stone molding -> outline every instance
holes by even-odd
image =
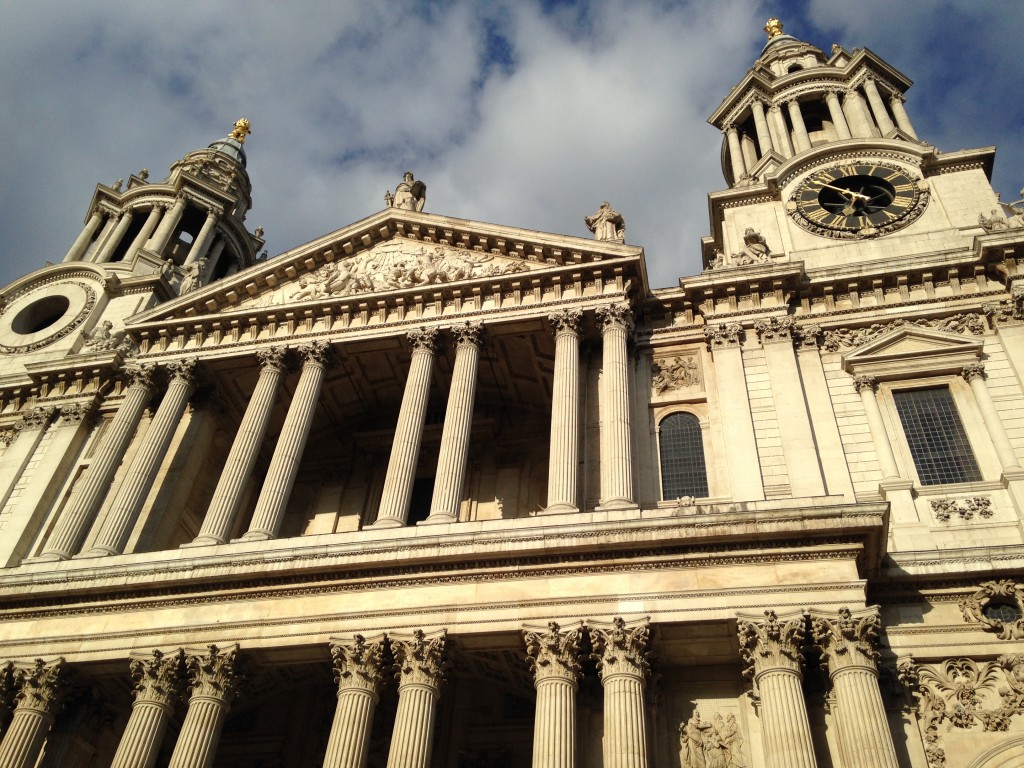
[[[581,660],[582,656],[580,646],[584,633],[582,625],[563,631],[557,622],[552,621],[547,624],[546,630],[525,626],[521,632],[526,646],[527,662],[537,684],[548,679],[563,679],[576,685],[582,673]]]
[[[610,625],[593,622],[588,627],[593,649],[592,657],[597,663],[597,667],[600,678],[604,681],[615,675],[627,675],[646,680],[650,673],[650,663],[651,655],[648,651],[651,628],[647,617],[629,627],[622,617],[616,617]]]
[[[383,655],[387,639],[383,634],[368,641],[363,635],[355,634],[350,643],[332,639],[331,655],[335,681],[339,691],[355,689],[367,691],[376,695],[384,678],[385,665],[383,661]]]
[[[236,643],[224,649],[212,644],[203,649],[185,650],[185,659],[189,682],[190,694],[192,698],[200,697],[216,699],[220,701],[229,702],[236,698],[240,688],[247,680],[247,670],[243,659],[239,653],[239,647]]]
[[[803,649],[806,637],[806,617],[802,613],[784,615],[781,620],[774,610],[765,610],[763,622],[739,618],[738,623],[738,635],[741,660],[744,666],[743,675],[755,683],[764,672],[784,670],[799,674],[804,660]]]
[[[946,318],[924,318],[916,320],[907,320],[902,318],[886,323],[876,323],[864,328],[851,328],[831,329],[824,332],[823,348],[830,353],[857,348],[897,328],[904,327],[912,327],[927,328],[950,333],[968,334],[979,336],[985,334],[986,326],[980,315],[975,313],[960,313]]]
[[[133,694],[136,702],[148,702],[171,707],[183,697],[187,673],[185,653],[180,649],[168,655],[159,650],[154,650],[149,654],[131,654],[130,671],[133,683]]]
[[[983,582],[975,593],[959,600],[959,607],[965,621],[969,623],[980,623],[986,630],[995,633],[1001,640],[1024,640],[1024,586],[1007,579]],[[1016,607],[1017,619],[1008,621],[989,615],[987,610],[990,606],[995,607],[1001,604]]]
[[[832,674],[852,668],[867,668],[877,673],[880,655],[878,650],[881,625],[877,607],[866,609],[855,614],[848,607],[841,607],[836,619],[811,612],[811,629],[814,645],[822,654],[822,664]]]
[[[547,319],[555,336],[565,333],[576,335],[580,333],[583,315],[582,311],[578,309],[564,309],[557,312],[549,313]]]
[[[444,681],[451,666],[449,656],[450,644],[447,638],[447,631],[443,629],[435,633],[430,637],[420,629],[416,629],[410,635],[391,634],[389,638],[395,661],[395,674],[400,686],[421,685],[437,690]]]

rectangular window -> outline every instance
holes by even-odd
[[[921,484],[931,485],[982,481],[982,477],[948,386],[921,389],[893,391],[894,400]]]

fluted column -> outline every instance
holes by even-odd
[[[278,391],[285,372],[284,359],[284,349],[275,346],[255,353],[261,364],[259,376],[245,413],[242,419],[198,535],[192,543],[184,546],[219,544],[227,542],[234,527],[246,486],[255,465],[277,397]]]
[[[825,99],[828,110],[839,139],[850,139],[852,135],[847,121],[842,109],[837,93],[833,89],[825,92]]]
[[[127,373],[130,382],[122,402],[96,450],[92,461],[68,501],[39,559],[44,560],[59,560],[68,559],[78,552],[120,465],[143,414],[155,391],[153,376],[155,369],[153,365],[141,365],[129,369]]]
[[[147,495],[152,485],[189,400],[196,388],[196,359],[182,359],[166,366],[171,377],[167,390],[110,506],[96,540],[87,556],[94,557],[122,553]]]
[[[135,698],[131,714],[110,768],[153,768],[156,762],[168,721],[183,691],[185,668],[185,658],[183,650],[167,656],[157,649],[150,654],[133,654],[130,666]]]
[[[382,679],[384,635],[367,641],[362,635],[355,635],[351,643],[332,642],[331,650],[336,681],[338,686],[337,705],[331,729],[323,768],[364,768],[367,761],[374,712]]]
[[[449,665],[447,657],[448,647],[446,631],[442,630],[428,639],[423,630],[416,630],[409,636],[391,635],[390,640],[395,659],[399,698],[388,759],[387,768],[429,768],[437,703],[440,693],[440,689]]]
[[[98,263],[104,263],[109,261],[113,253],[122,240],[133,219],[133,212],[129,210],[122,213],[113,232],[104,244],[101,250],[92,261]]]
[[[160,224],[148,245],[148,249],[152,250],[162,257],[165,249],[175,229],[183,216],[187,204],[184,197],[177,197],[172,206],[162,218]]]
[[[99,210],[94,209],[91,214],[83,229],[67,253],[63,260],[65,262],[75,261],[80,259],[87,250],[95,233],[103,219],[103,215]]]
[[[549,315],[548,320],[555,335],[555,350],[550,437],[547,506],[542,513],[578,512],[578,485],[580,430],[580,330],[582,311],[574,309],[567,309]]]
[[[184,263],[186,267],[198,261],[205,256],[211,242],[214,227],[216,224],[220,211],[212,208],[207,211],[206,219],[199,232],[194,240]]]
[[[793,129],[793,134],[795,149],[799,152],[809,149],[811,145],[809,138],[798,99],[792,99],[786,102],[786,103]]]
[[[759,147],[760,155],[762,157],[773,150],[773,144],[770,133],[764,110],[764,104],[759,100],[755,99],[751,105]]]
[[[604,693],[604,711],[603,768],[646,768],[648,761],[644,691],[649,670],[648,653],[650,626],[646,619],[630,628],[622,618],[616,617],[611,625],[591,624],[589,628],[593,650]]]
[[[899,768],[878,682],[878,643],[880,624],[877,608],[858,611],[856,616],[847,608],[841,608],[836,619],[812,613],[812,631],[815,644],[827,665],[834,689],[836,704],[835,710],[843,768]]]
[[[854,380],[854,387],[860,395],[882,474],[883,480],[900,478],[899,471],[877,400],[875,392],[877,384],[874,378],[870,376],[857,376]]]
[[[549,622],[546,631],[539,628],[523,628],[523,635],[527,651],[528,662],[533,673],[536,696],[532,768],[576,768],[576,698],[581,671],[580,658],[580,642],[584,631],[579,627],[564,632],[556,622]]]
[[[630,376],[627,343],[633,327],[632,312],[628,304],[617,304],[599,308],[596,316],[601,326],[603,347],[602,395],[600,404],[601,436],[601,507],[625,507],[635,505],[632,472],[632,456],[631,407],[629,385]]]
[[[435,353],[437,330],[423,328],[407,334],[412,350],[410,369],[403,397],[377,518],[371,527],[397,527],[406,525],[429,396],[431,370]]]
[[[975,363],[964,367],[962,373],[963,378],[969,383],[988,433],[993,444],[1002,469],[1020,469],[1019,461],[1009,439],[985,381],[986,377],[984,364]]]
[[[456,340],[456,355],[442,433],[435,483],[429,516],[424,523],[449,523],[457,520],[461,500],[473,420],[473,411],[480,346],[482,342],[483,329],[481,324],[467,324],[454,327],[451,331]]]
[[[889,116],[877,87],[875,80],[871,78],[867,78],[864,83],[864,89],[872,112],[875,120],[883,136],[887,135],[896,128]]]
[[[918,138],[907,113],[904,106],[904,97],[898,93],[893,93],[889,101],[890,106],[899,128],[914,139]]]
[[[769,129],[773,131],[774,141],[774,145],[784,158],[792,157],[794,153],[791,137],[779,104],[774,104],[769,107],[768,115],[769,121]]]
[[[4,768],[33,768],[38,760],[40,751],[60,706],[67,675],[66,664],[62,658],[50,663],[37,659],[32,667],[20,671],[21,686],[12,721],[0,745],[0,765]]]
[[[280,529],[309,434],[329,362],[330,346],[324,342],[314,342],[297,348],[303,361],[302,370],[267,472],[248,531],[242,536],[243,540],[265,540],[277,537]]]
[[[233,645],[223,651],[214,645],[209,645],[207,651],[188,654],[186,660],[191,688],[191,693],[187,712],[168,768],[209,768],[213,763],[224,720],[245,676],[237,645]]]
[[[138,233],[129,246],[124,256],[125,260],[131,259],[140,248],[142,248],[152,235],[160,219],[162,211],[159,205],[153,205],[148,214],[146,220]]]
[[[755,695],[759,698],[763,745],[768,768],[815,768],[816,764],[810,730],[801,683],[802,679],[803,647],[805,636],[805,617],[799,613],[784,616],[780,619],[774,611],[764,611],[764,621],[738,619],[739,649],[745,668],[744,674],[753,681]]]
[[[745,165],[737,129],[735,125],[729,125],[726,130],[726,135],[729,148],[729,153],[733,175],[733,185],[738,184],[747,170]]]

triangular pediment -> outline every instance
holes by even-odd
[[[904,374],[920,375],[924,373],[939,373],[959,370],[964,366],[977,361],[982,352],[983,342],[979,336],[906,325],[885,332],[844,355],[842,359],[845,370],[855,375],[870,375],[886,378],[897,378]]]

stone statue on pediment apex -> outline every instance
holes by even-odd
[[[385,202],[387,207],[415,211],[422,211],[425,203],[426,185],[421,181],[416,181],[412,172],[406,171],[403,177],[403,181],[398,184],[393,195],[389,191],[385,191]]]
[[[979,213],[978,221],[986,233],[1004,231],[1010,228],[1010,225],[1006,218],[1002,215],[998,209],[992,209],[991,216],[986,216],[982,213]]]
[[[584,217],[585,223],[598,241],[619,242],[624,242],[625,236],[625,224],[622,215],[613,209],[608,202],[604,201],[593,215]]]

